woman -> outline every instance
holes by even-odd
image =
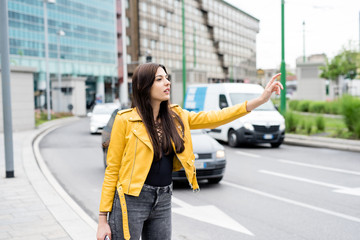
[[[199,191],[194,164],[195,157],[193,153],[190,129],[213,128],[225,124],[245,115],[255,108],[268,101],[273,91],[279,94],[283,86],[275,80],[280,74],[275,75],[268,83],[263,93],[260,97],[222,110],[196,113],[184,110],[177,105],[170,105],[170,83],[166,69],[163,65],[152,63],[147,63],[138,66],[134,72],[132,83],[133,100],[131,109],[119,111],[114,121],[107,158],[107,165],[102,190],[97,236],[97,240],[103,240],[107,235],[109,239],[139,239],[141,235],[142,240],[164,240],[171,239],[171,215],[172,171],[177,171],[184,168],[186,175],[191,187],[195,191]]]

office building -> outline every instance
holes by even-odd
[[[259,31],[259,20],[222,0],[185,0],[185,24],[186,66],[188,71],[205,73],[207,82],[241,81],[256,80],[256,35]],[[140,63],[146,62],[146,59],[163,64],[167,67],[170,74],[182,68],[182,1],[176,0],[134,0],[126,1],[127,55],[128,71],[130,78],[136,66]],[[122,52],[119,48],[119,56],[122,57]]]
[[[58,71],[58,62],[60,62],[60,69],[62,77],[86,77],[86,99],[88,108],[96,100],[100,102],[111,101],[114,96],[114,88],[117,81],[117,45],[116,22],[116,0],[85,0],[56,0],[55,4],[48,0],[8,0],[10,51],[10,59],[12,65],[32,67],[36,69],[34,76],[35,107],[42,108],[46,102],[44,94],[46,87],[44,12],[44,1],[48,2],[47,6],[49,61],[49,70],[51,79],[56,79]],[[61,92],[71,94],[71,89],[62,87]]]

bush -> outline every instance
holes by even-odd
[[[289,107],[292,111],[296,111],[299,103],[301,101],[299,100],[291,100],[289,103]]]
[[[312,101],[306,100],[302,100],[304,101],[300,101],[297,107],[297,111],[306,112],[310,111],[309,110],[309,106],[311,102]]]
[[[319,131],[324,131],[325,127],[325,121],[323,117],[322,116],[318,116],[315,121],[316,122],[316,126]]]
[[[309,112],[316,113],[325,113],[325,108],[326,102],[320,101],[314,101],[309,104]]]
[[[344,95],[341,100],[342,112],[345,122],[346,125],[349,130],[350,131],[356,134],[356,129],[360,130],[360,125],[359,121],[360,119],[360,100],[359,98],[348,95]]]
[[[290,111],[288,111],[285,115],[286,132],[294,132],[296,131],[297,123],[297,119],[295,115],[295,114]]]
[[[313,125],[313,122],[311,121],[307,121],[306,128],[306,130],[307,134],[311,134],[312,129]]]
[[[328,102],[326,102],[324,112],[330,114],[341,114],[341,102],[337,100],[336,101]]]

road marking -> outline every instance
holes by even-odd
[[[247,156],[256,158],[260,158],[262,156],[258,155],[249,153],[241,151],[235,151],[236,154]]]
[[[277,160],[280,162],[291,164],[308,167],[320,169],[331,171],[344,173],[356,175],[360,175],[360,172],[352,171],[343,169],[327,167],[325,166],[311,164],[303,163],[301,163],[293,161],[281,159]]]
[[[294,176],[280,173],[273,172],[265,170],[259,170],[259,172],[279,177],[295,180],[309,183],[327,187],[331,188],[335,188],[334,192],[348,194],[358,196],[360,196],[360,188],[351,188],[339,185],[332,184],[319,181],[312,180],[304,178]]]
[[[232,183],[226,181],[222,181],[221,184],[227,185],[236,188],[256,194],[281,201],[284,202],[301,207],[313,210],[319,212],[334,216],[355,222],[360,223],[360,218],[355,217],[340,213],[322,208],[317,207],[307,204],[289,199],[281,197],[264,192],[254,189],[242,186]]]
[[[180,207],[176,208],[172,207],[172,211],[178,214],[198,220],[204,222],[208,223],[225,228],[242,233],[252,236],[255,236],[250,231],[216,207],[212,205],[202,206],[193,206],[177,198],[172,197],[172,202],[180,206]]]

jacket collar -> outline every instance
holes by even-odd
[[[132,112],[131,110],[129,118],[130,121],[135,121],[133,122],[138,121],[142,121],[142,120],[139,114],[138,113],[136,108],[132,108]]]
[[[132,111],[131,109],[129,120],[132,121],[142,121],[141,117],[140,116],[137,111],[137,109],[135,106],[133,109],[132,107]],[[173,108],[178,106],[177,104],[173,104],[169,107]]]

